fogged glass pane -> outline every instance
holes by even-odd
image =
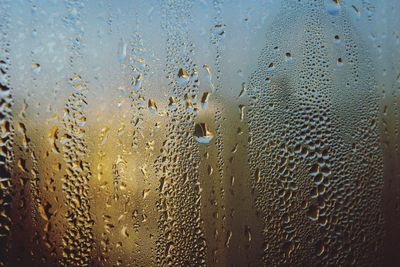
[[[0,5],[0,121],[1,125],[0,176],[0,266],[370,266],[400,266],[400,4],[397,0],[376,1],[368,0],[148,0],[144,1],[80,0],[1,0]]]

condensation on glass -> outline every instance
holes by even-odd
[[[398,266],[400,262],[400,4],[397,0],[378,1],[366,0],[233,0],[98,1],[90,0],[1,0],[0,8],[0,266],[362,266]]]

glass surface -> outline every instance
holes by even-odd
[[[13,267],[34,266],[400,266],[400,2],[396,0],[159,0],[126,1],[99,0],[0,0],[0,265]]]

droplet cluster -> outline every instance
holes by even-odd
[[[65,232],[62,238],[63,248],[60,262],[62,266],[89,266],[91,259],[91,252],[93,244],[93,235],[92,228],[94,223],[90,211],[89,193],[90,189],[88,184],[91,177],[91,171],[87,157],[88,151],[85,136],[86,131],[85,127],[86,123],[85,107],[88,105],[87,100],[88,86],[86,81],[77,73],[73,73],[69,80],[70,86],[74,89],[72,93],[65,102],[62,124],[64,134],[61,141],[63,153],[63,158],[65,162],[65,174],[63,180],[62,189],[65,199],[65,204],[67,208],[65,218],[67,223]],[[72,29],[74,38],[70,47],[70,58],[69,62],[70,68],[73,72],[76,62],[82,59],[81,48],[81,44],[83,37],[83,29],[81,25],[81,11],[84,6],[83,2],[76,0],[66,1],[67,15],[64,19],[66,24]]]
[[[381,194],[383,182],[382,161],[376,118],[377,112],[377,94],[367,50],[360,40],[350,21],[347,7],[341,6],[340,1],[332,4],[339,6],[334,10],[330,9],[328,1],[286,1],[267,35],[267,43],[259,58],[258,66],[249,83],[250,106],[248,119],[252,140],[249,145],[249,161],[253,175],[252,186],[256,194],[256,206],[264,223],[264,264],[269,265],[308,265],[314,263],[325,265],[355,265],[369,266],[379,263],[381,255],[382,216],[380,208]],[[371,262],[370,254],[376,255]]]
[[[133,136],[132,145],[134,149],[138,148],[140,136],[142,135],[141,127],[143,123],[144,118],[143,113],[146,107],[146,102],[144,94],[144,89],[143,82],[145,77],[146,65],[144,55],[145,49],[143,46],[142,41],[138,32],[135,32],[131,45],[130,50],[129,64],[131,79],[131,90],[130,94],[132,118],[131,119],[131,123],[134,128],[132,135]]]
[[[86,98],[88,87],[85,81],[84,82],[78,74],[71,78],[70,82],[74,90],[70,97],[66,100],[63,119],[63,128],[64,134],[62,142],[63,146],[63,155],[66,165],[66,173],[64,177],[63,185],[62,189],[65,194],[65,204],[68,208],[65,217],[67,221],[67,225],[63,240],[64,247],[63,254],[62,265],[67,266],[88,266],[90,262],[90,253],[92,248],[93,236],[92,230],[93,222],[90,212],[89,191],[89,182],[91,175],[90,167],[86,159],[88,153],[85,141],[85,130],[86,118],[84,110],[87,105]]]
[[[186,1],[164,1],[164,21],[163,26],[167,41],[167,64],[165,70],[167,72],[168,84],[171,89],[175,109],[169,111],[170,120],[166,130],[167,135],[158,160],[155,165],[159,171],[160,187],[159,186],[160,197],[158,208],[161,214],[159,222],[160,236],[157,242],[157,264],[161,266],[205,266],[206,244],[201,224],[200,209],[200,188],[198,169],[199,155],[196,142],[193,135],[195,123],[194,123],[197,101],[197,95],[199,83],[197,76],[196,66],[192,63],[190,56],[193,50],[192,44],[188,38],[188,27],[190,12],[190,4]]]

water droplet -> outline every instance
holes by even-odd
[[[154,99],[149,99],[148,102],[148,108],[151,113],[156,114],[157,114],[157,108],[158,110],[156,103]]]
[[[195,126],[194,136],[196,141],[201,144],[208,144],[210,143],[214,136],[208,129],[206,124],[204,123],[197,123]]]
[[[33,76],[34,75],[39,75],[39,74],[41,70],[41,65],[38,63],[33,63],[31,66]]]
[[[244,81],[241,86],[241,90],[239,94],[239,97],[241,97],[245,94],[246,90],[246,87]]]
[[[176,110],[178,106],[177,99],[175,97],[171,97],[170,96],[169,101],[168,107],[172,110]]]
[[[342,58],[338,58],[337,61],[337,65],[340,66],[338,67],[343,66],[343,62]]]
[[[286,62],[287,61],[289,62],[293,60],[292,56],[290,52],[287,52],[285,55]]]
[[[201,99],[201,103],[202,109],[206,109],[208,105],[208,98],[209,100],[210,93],[206,92],[204,92]]]
[[[334,37],[335,43],[340,44],[341,43],[341,39],[339,35],[335,35]]]
[[[359,19],[361,17],[361,13],[359,8],[354,5],[352,5],[352,8],[357,19]]]
[[[325,0],[329,2],[327,3],[326,4],[326,8],[327,12],[331,15],[337,15],[340,11],[341,9],[340,0]]]
[[[225,26],[227,25],[223,24],[216,24],[214,27],[214,33],[220,36],[223,36],[225,33]]]
[[[186,69],[184,68],[180,68],[178,72],[178,83],[182,86],[186,86],[189,82],[189,75]]]
[[[127,43],[122,39],[121,39],[118,45],[118,59],[119,63],[123,63],[125,60],[127,56]]]

